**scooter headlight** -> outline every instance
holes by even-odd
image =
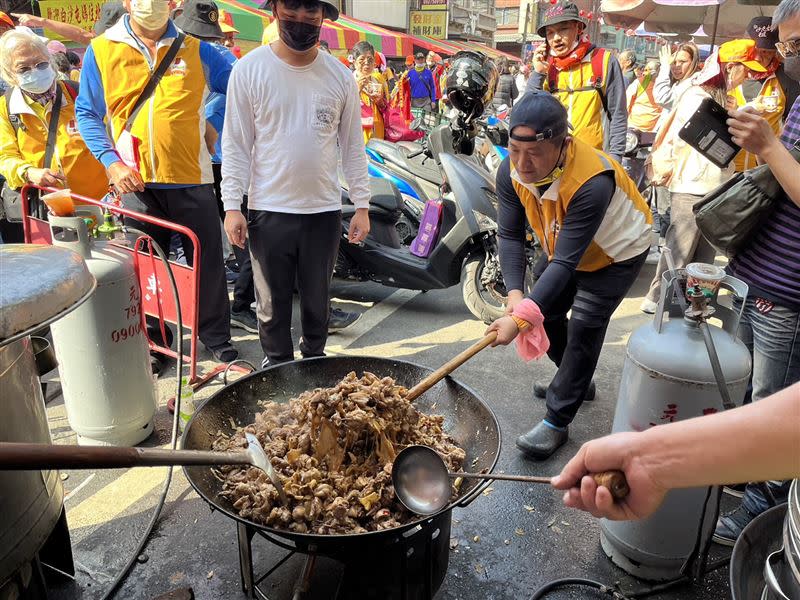
[[[473,214],[476,220],[480,231],[484,232],[497,231],[497,225],[495,221],[491,218],[484,214],[474,209],[472,210]]]

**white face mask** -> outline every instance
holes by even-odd
[[[156,31],[162,28],[167,22],[169,18],[169,3],[165,0],[131,0],[130,16],[135,22],[143,28],[149,31]]]
[[[17,75],[18,85],[24,91],[33,94],[41,94],[50,90],[55,79],[55,73],[49,63],[46,68],[41,70],[34,68],[24,73]]]

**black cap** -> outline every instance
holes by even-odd
[[[514,105],[510,117],[509,129],[511,138],[521,141],[542,141],[563,136],[568,131],[568,116],[565,108],[558,99],[547,92],[541,91],[532,91],[523,95],[521,99]],[[534,136],[515,137],[514,130],[518,126],[523,126],[531,128],[536,132]]]
[[[121,1],[113,1],[105,3],[101,6],[100,15],[93,28],[96,35],[100,35],[117,23],[122,16],[127,13]]]
[[[328,19],[331,21],[336,21],[339,17],[340,12],[338,0],[318,0],[322,5],[324,18]],[[274,10],[274,6],[275,0],[264,0],[260,7],[263,9]]]
[[[542,23],[537,32],[540,37],[545,37],[546,27],[560,23],[570,21],[576,21],[586,25],[584,18],[580,15],[580,11],[576,4],[567,0],[556,3],[546,9]]]
[[[756,47],[760,49],[771,50],[775,50],[775,45],[778,40],[778,32],[772,29],[772,18],[767,16],[760,16],[752,19],[749,24],[746,31],[748,36],[756,42]]]
[[[426,54],[424,52],[418,51],[420,52],[415,53],[414,58],[417,59],[424,59],[426,58]]]
[[[225,37],[219,25],[219,13],[217,5],[212,0],[188,0],[182,5],[183,11],[175,20],[175,24],[186,33],[195,37],[219,39]]]

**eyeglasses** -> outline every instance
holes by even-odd
[[[42,62],[38,63],[33,67],[27,66],[23,66],[17,69],[16,70],[16,74],[21,75],[27,73],[35,69],[41,71],[45,70],[51,65],[47,60]]]
[[[800,55],[800,40],[790,40],[786,42],[776,42],[775,46],[777,51],[781,57],[786,58],[791,58]]]

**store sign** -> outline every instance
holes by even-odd
[[[75,25],[87,31],[91,30],[100,15],[100,8],[107,0],[39,0],[40,15],[47,19]],[[45,29],[44,35],[51,39],[65,39],[49,30]]]
[[[421,0],[420,7],[423,10],[447,10],[448,0]]]
[[[448,31],[448,11],[444,10],[435,11],[433,10],[421,10],[419,11],[410,11],[410,26],[409,33],[412,35],[420,35],[436,39],[446,39]]]

